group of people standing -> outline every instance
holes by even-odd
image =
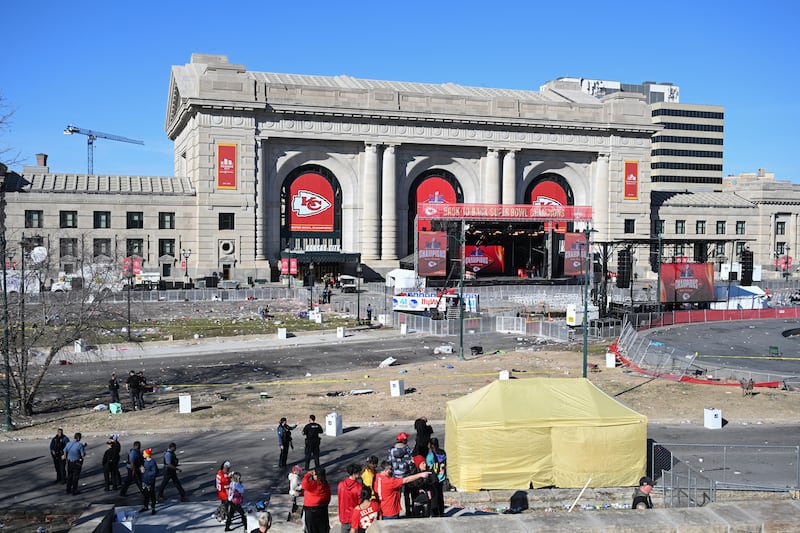
[[[177,454],[177,445],[173,442],[169,444],[163,456],[162,471],[153,457],[152,447],[142,450],[140,441],[135,441],[127,454],[125,464],[127,471],[126,480],[122,481],[119,469],[121,457],[121,444],[118,434],[113,434],[106,440],[106,448],[101,460],[105,491],[120,490],[120,496],[126,496],[131,485],[135,485],[143,496],[143,506],[140,512],[150,510],[152,514],[156,514],[156,494],[163,502],[167,486],[171,481],[179,493],[181,501],[189,501],[178,477],[180,463]],[[65,483],[66,493],[76,495],[80,493],[80,475],[86,455],[86,443],[82,441],[82,435],[77,431],[71,441],[60,427],[50,442],[50,452],[56,473],[56,483]],[[156,479],[160,473],[164,474],[160,487],[156,492]]]
[[[145,392],[150,388],[142,370],[138,372],[131,370],[128,377],[125,382],[125,387],[130,397],[131,407],[133,411],[144,409],[145,403],[144,398]],[[110,396],[110,403],[121,403],[119,393],[121,385],[115,373],[112,373],[108,383],[108,388]]]
[[[363,465],[353,463],[347,466],[347,475],[337,485],[338,516],[342,533],[364,533],[376,519],[399,519],[405,507],[405,517],[444,516],[443,494],[447,486],[446,453],[439,445],[438,439],[432,437],[433,430],[425,417],[415,420],[416,440],[413,450],[408,444],[410,436],[404,432],[399,433],[394,444],[389,448],[383,461],[376,456],[370,456]],[[303,495],[303,520],[306,533],[329,533],[328,506],[332,496],[326,470],[319,463],[319,435],[323,432],[312,415],[302,432],[306,437],[305,471],[297,464],[288,475],[289,491],[294,503],[292,513],[297,510],[296,497]],[[291,432],[297,425],[289,425],[285,418],[281,418],[277,431],[281,453],[278,467],[286,469],[288,451],[291,447]],[[315,460],[314,468],[309,470],[311,457]]]

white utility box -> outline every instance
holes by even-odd
[[[341,414],[335,413],[331,413],[326,415],[326,419],[325,436],[339,436],[343,433],[343,429],[342,418]]]
[[[191,395],[179,395],[179,413],[182,414],[191,413],[192,409]]]
[[[711,407],[704,409],[704,426],[709,429],[722,429],[722,415],[721,410]]]
[[[390,391],[392,397],[396,397],[403,396],[405,392],[404,385],[404,380],[390,380]]]

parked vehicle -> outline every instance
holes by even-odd
[[[19,294],[22,289],[22,272],[19,270],[5,270],[6,290],[8,294]],[[39,294],[41,285],[38,272],[32,270],[25,273],[25,279],[24,290],[26,294]]]
[[[341,275],[337,278],[343,293],[353,293],[357,292],[357,278],[349,275]]]

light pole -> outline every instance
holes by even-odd
[[[464,341],[463,337],[464,331],[464,303],[463,298],[464,294],[465,262],[466,220],[462,219],[461,224],[461,229],[459,242],[460,246],[460,265],[459,288],[459,345],[458,360],[464,360]]]
[[[314,285],[315,267],[315,263],[312,261],[309,265],[310,290],[309,293],[309,310],[313,309],[313,293]]]
[[[127,263],[127,300],[127,338],[128,342],[131,342],[131,293],[133,289],[133,259],[134,258],[130,257]]]
[[[357,287],[356,294],[357,292],[357,325],[361,325],[360,304],[360,289],[361,277],[363,273],[363,265],[359,262],[356,267]]]
[[[191,249],[181,249],[181,254],[184,259],[184,274],[185,282],[188,282],[188,260],[192,253]]]
[[[785,248],[785,253],[783,265],[784,270],[783,275],[785,279],[788,279],[790,275],[789,269],[790,253],[791,247],[787,245]]]
[[[590,265],[590,251],[589,240],[592,229],[587,225],[584,231],[585,239],[583,246],[585,250],[584,266],[583,293],[583,348],[582,377],[587,379],[588,355],[588,293]]]
[[[662,243],[662,239],[663,237],[661,233],[657,234],[658,240],[658,253],[656,262],[657,274],[657,285],[656,289],[657,305],[657,312],[660,316],[661,310],[661,269]]]
[[[11,370],[10,365],[9,346],[8,309],[7,286],[7,271],[5,264],[7,252],[6,245],[5,229],[3,228],[0,233],[0,253],[2,253],[3,267],[2,292],[3,300],[3,314],[5,325],[3,329],[3,342],[2,347],[3,351],[5,379],[4,380],[4,392],[5,394],[3,431],[10,431],[14,429],[11,417],[11,385],[10,380]]]

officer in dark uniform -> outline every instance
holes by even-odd
[[[320,437],[323,433],[322,427],[316,422],[315,415],[309,415],[309,423],[304,426],[302,433],[305,437],[305,470],[309,471],[310,461],[313,456],[316,468],[320,467]]]
[[[131,370],[128,377],[126,381],[126,388],[129,393],[130,398],[131,402],[131,408],[135,411],[137,407],[138,402],[138,398],[139,380],[135,372],[136,371]]]
[[[111,378],[109,381],[108,386],[111,398],[111,403],[119,403],[120,401],[119,394],[119,390],[120,386],[115,373],[112,373]]]
[[[165,453],[163,462],[164,466],[164,473],[162,483],[159,492],[159,497],[162,501],[164,498],[164,492],[167,484],[171,479],[175,486],[179,490],[181,501],[187,501],[186,494],[177,476],[177,472],[181,472],[181,468],[178,468],[179,462],[176,452],[177,445],[173,442],[168,445],[168,449]]]
[[[49,449],[51,454],[54,466],[57,476],[56,483],[66,483],[66,462],[63,456],[65,447],[70,439],[63,434],[63,429],[59,427],[55,436],[51,440]]]

